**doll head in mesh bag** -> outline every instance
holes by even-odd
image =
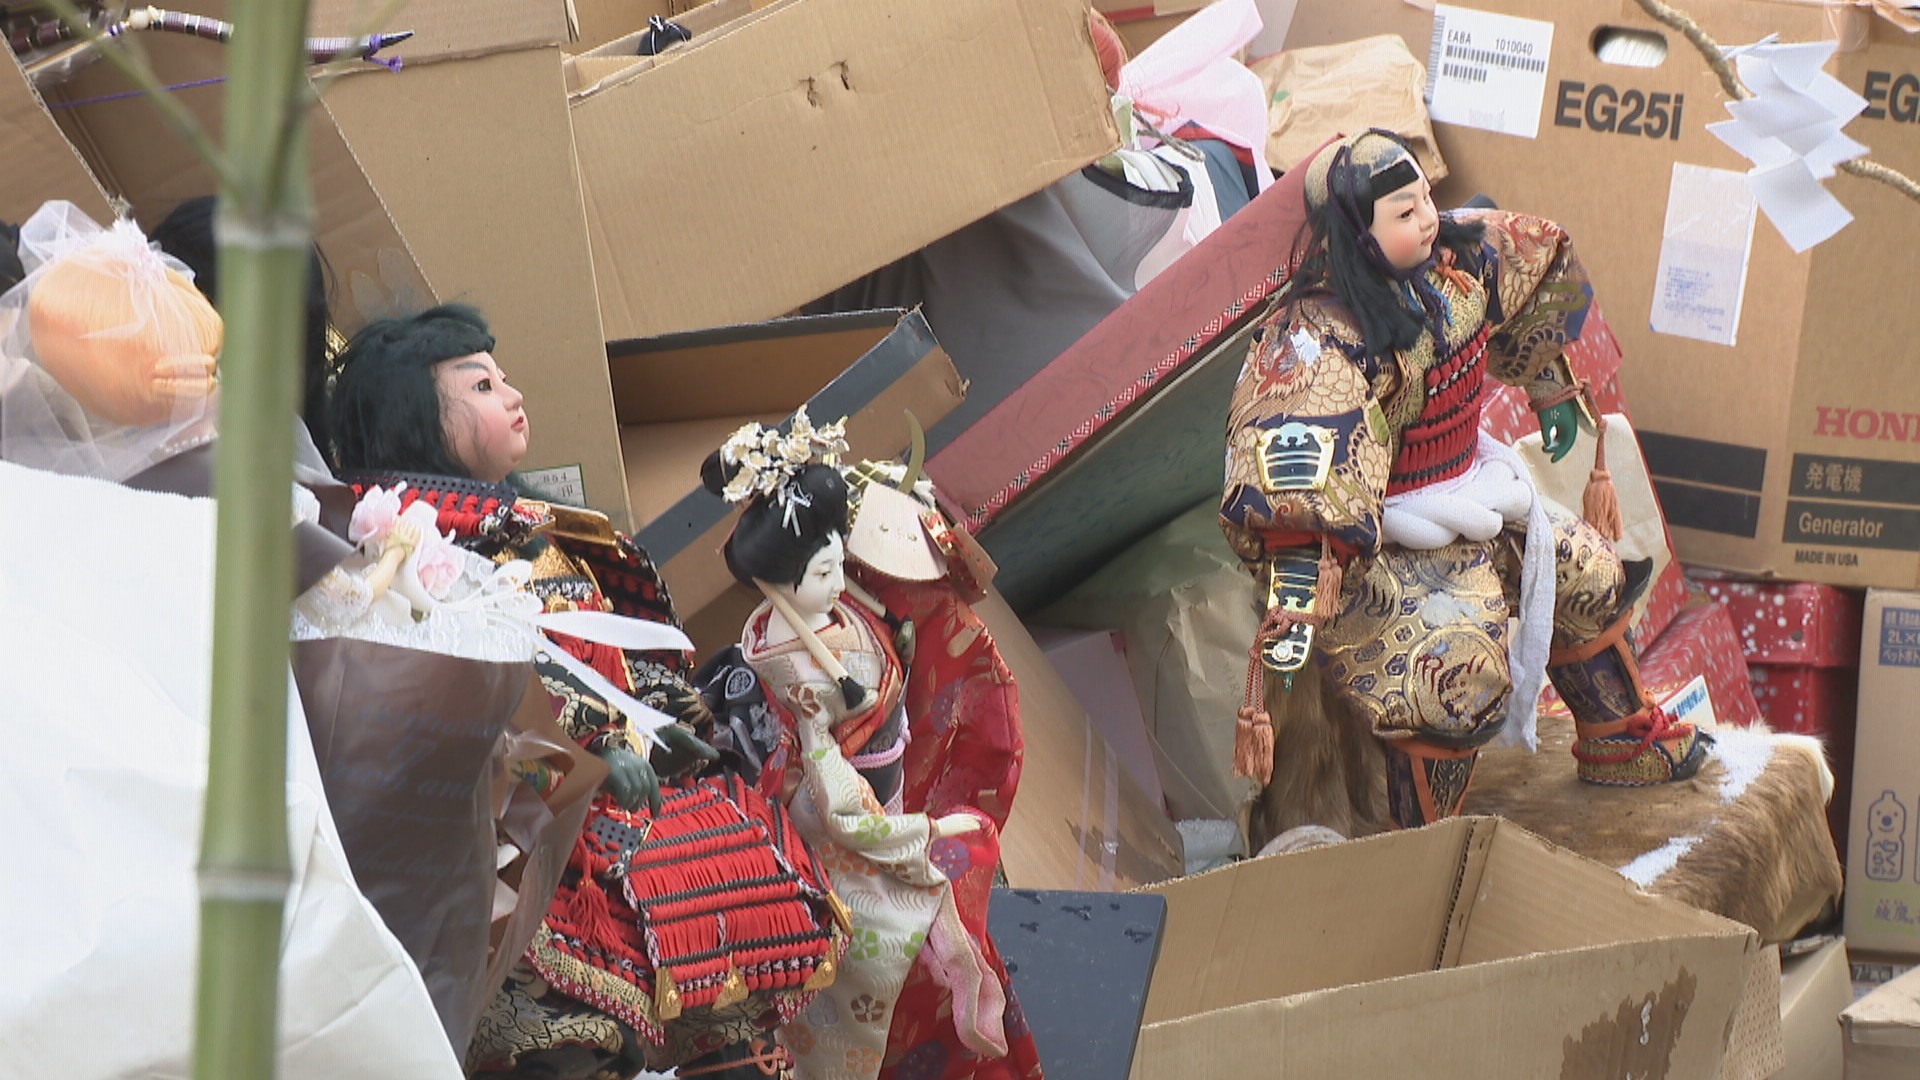
[[[224,334],[222,321],[180,263],[156,251],[133,223],[123,220],[103,229],[68,202],[48,202],[20,227],[18,252],[23,278],[0,298],[0,362],[9,369],[0,379],[0,458],[55,471],[122,479],[212,436],[217,367]]]

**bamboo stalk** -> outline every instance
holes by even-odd
[[[302,383],[305,295],[312,217],[305,128],[307,89],[304,45],[308,0],[235,0],[227,87],[223,187],[216,221],[226,333],[222,364],[220,435],[216,452],[217,540],[209,773],[201,858],[201,919],[194,1066],[196,1080],[253,1080],[275,1076],[277,1064],[278,978],[283,909],[290,877],[285,816],[286,704],[288,689],[289,586],[295,577],[291,534],[292,430]]]

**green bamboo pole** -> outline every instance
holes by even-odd
[[[209,770],[200,866],[201,916],[194,1064],[195,1080],[262,1080],[276,1075],[279,960],[283,909],[290,877],[285,819],[286,703],[288,684],[289,591],[294,575],[291,531],[292,425],[300,400],[305,292],[312,224],[305,117],[310,94],[305,68],[306,0],[234,0],[225,117],[224,184],[216,223],[226,335],[222,358],[220,435],[216,453],[217,538]]]

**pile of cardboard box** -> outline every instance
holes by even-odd
[[[1005,837],[1006,880],[1024,888],[1154,889],[1170,912],[1134,1074],[1380,1075],[1410,1063],[1435,1076],[1780,1076],[1863,1079],[1920,1074],[1920,1008],[1899,969],[1920,955],[1920,756],[1910,705],[1920,690],[1920,406],[1909,342],[1920,338],[1920,307],[1900,298],[1907,251],[1920,250],[1920,212],[1872,184],[1831,181],[1859,221],[1810,252],[1795,254],[1742,193],[1745,163],[1703,129],[1724,115],[1718,82],[1684,39],[1619,0],[1475,0],[1472,8],[1378,0],[1259,2],[1264,25],[1246,57],[1396,35],[1426,73],[1429,101],[1484,77],[1444,59],[1457,43],[1506,80],[1500,109],[1435,109],[1430,143],[1442,206],[1479,194],[1567,225],[1602,299],[1570,357],[1604,411],[1630,417],[1664,520],[1654,543],[1663,567],[1635,623],[1643,673],[1662,700],[1710,702],[1705,716],[1821,737],[1837,777],[1831,831],[1846,855],[1845,937],[1804,946],[1636,889],[1616,873],[1489,817],[1252,862],[1191,877],[1171,814],[1240,819],[1253,792],[1182,761],[1165,743],[1206,722],[1194,702],[1239,694],[1204,628],[1180,632],[1181,664],[1129,657],[1111,629],[1033,636],[1024,622],[1217,491],[1225,405],[1255,324],[1284,282],[1283,250],[1303,221],[1302,177],[1290,171],[1051,362],[976,399],[927,462],[947,506],[1000,562],[999,592],[980,607],[1021,687],[1028,770]],[[437,299],[478,304],[542,424],[525,476],[549,493],[603,510],[655,555],[697,646],[726,642],[752,603],[718,558],[729,513],[695,483],[699,459],[743,421],[846,416],[856,455],[893,458],[968,400],[968,382],[917,309],[800,316],[806,305],[1082,170],[1122,142],[1080,0],[414,0],[394,22],[413,30],[398,71],[369,67],[328,77],[310,118],[318,239],[329,260],[339,329]],[[15,64],[0,64],[0,218],[17,221],[55,197],[105,218],[114,199],[148,224],[213,184],[207,168],[107,64],[37,90]],[[1920,170],[1914,102],[1920,47],[1875,6],[1777,0],[1689,0],[1688,12],[1723,42],[1840,40],[1832,71],[1871,102],[1852,130],[1886,164]],[[224,57],[201,41],[149,40],[152,68],[197,119],[218,132]],[[1094,0],[1136,53],[1215,0]],[[1618,31],[1659,37],[1667,55],[1649,67],[1615,64],[1596,45]],[[1534,430],[1523,401],[1510,394],[1489,404],[1486,429],[1510,442]],[[315,33],[356,33],[362,4],[314,0]],[[652,16],[673,17],[692,39],[652,56],[636,48]],[[1185,709],[1127,687],[1170,669],[1196,685],[1174,688]],[[1167,602],[1167,612],[1247,606],[1222,593]],[[1315,146],[1339,132],[1301,129],[1270,145]],[[1701,208],[1727,210],[1735,226],[1703,232]]]

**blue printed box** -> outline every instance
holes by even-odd
[[[1920,593],[1870,589],[1865,604],[1859,702],[1847,863],[1845,933],[1851,948],[1920,956]]]

